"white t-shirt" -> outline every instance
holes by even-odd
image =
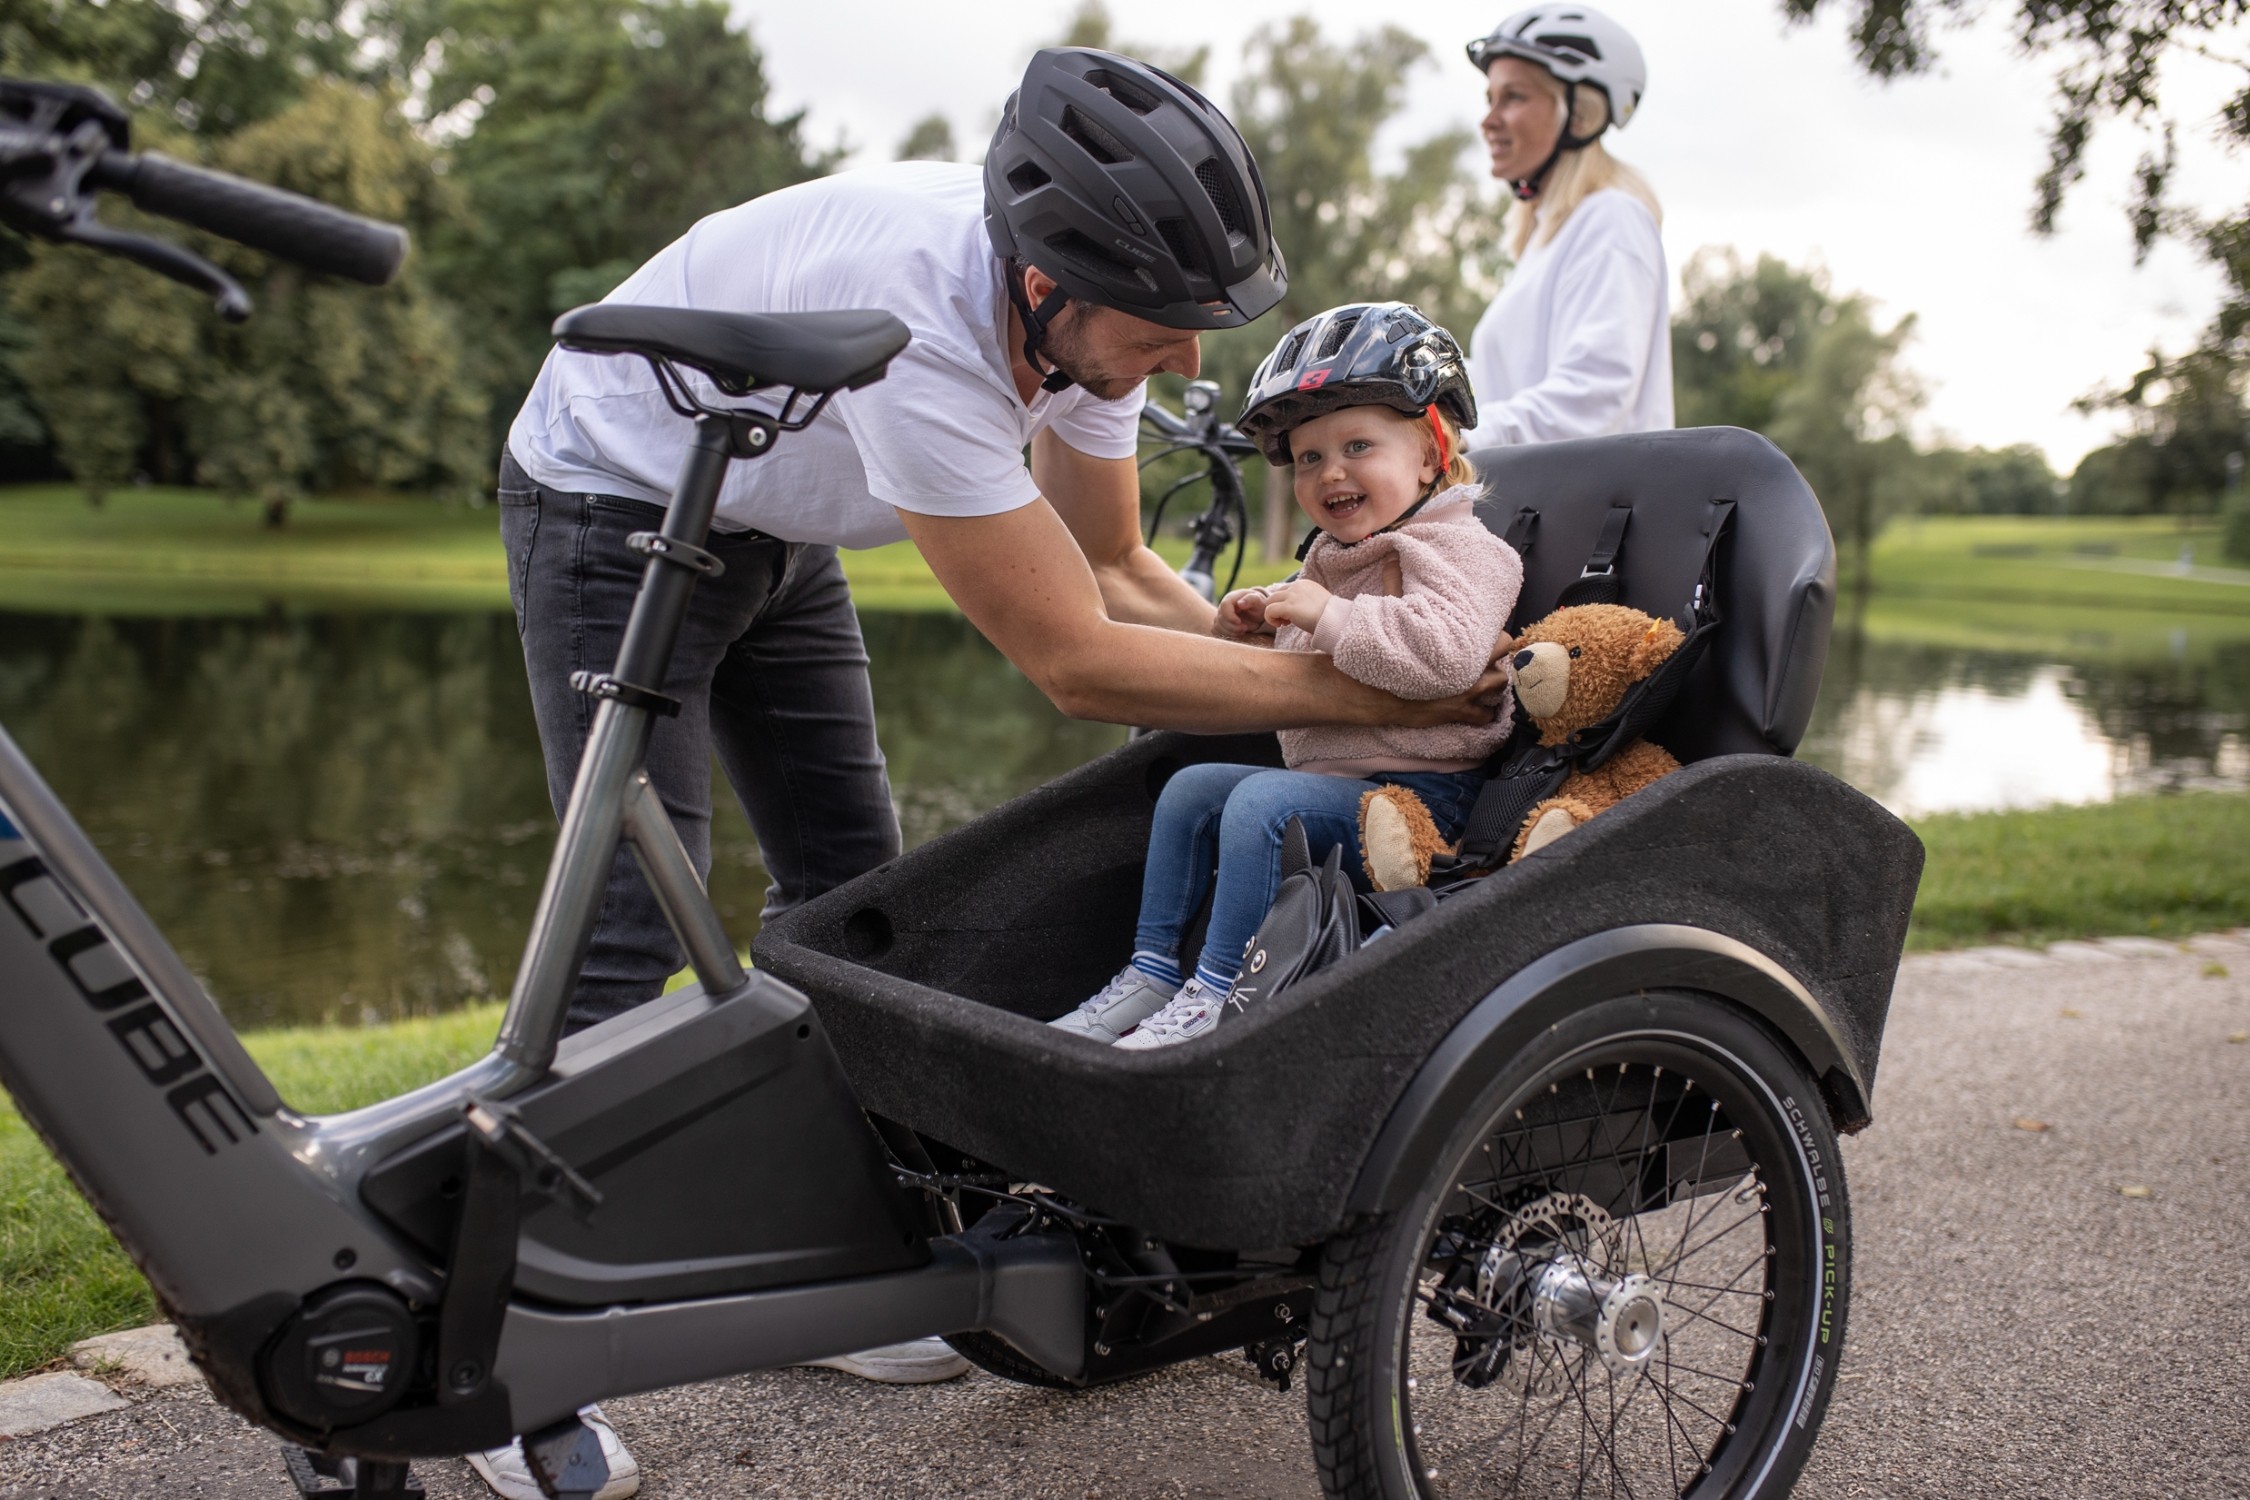
[[[1658,224],[1644,202],[1619,189],[1603,189],[1583,199],[1554,238],[1527,251],[1472,333],[1469,368],[1479,408],[1478,444],[1515,444],[1672,428],[1674,421],[1667,270]]]
[[[781,435],[771,455],[730,465],[717,508],[720,530],[754,529],[787,540],[864,548],[906,537],[893,507],[933,515],[972,516],[1012,511],[1038,498],[1023,455],[1034,433],[1049,428],[1076,450],[1104,459],[1133,456],[1144,392],[1106,403],[1077,388],[1020,401],[1002,345],[1008,310],[1002,267],[985,233],[981,168],[947,163],[907,162],[845,172],[775,192],[700,220],[610,294],[606,302],[750,312],[878,308],[905,321],[912,338],[878,383],[836,394],[809,429]],[[509,434],[509,448],[529,476],[547,488],[668,503],[691,437],[691,424],[668,407],[646,362],[636,356],[598,356],[552,349]],[[687,372],[699,399],[773,411],[779,398],[732,401],[702,376]]]

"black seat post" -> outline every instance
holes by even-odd
[[[704,547],[728,465],[745,448],[760,452],[773,442],[769,429],[730,418],[702,415],[695,419],[694,435],[659,535],[696,552]],[[671,658],[698,574],[694,569],[673,565],[652,553],[630,613],[612,675],[620,681],[662,693]]]

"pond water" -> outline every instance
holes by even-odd
[[[507,989],[554,834],[512,620],[497,614],[275,614],[262,617],[157,619],[0,614],[0,717],[237,1025],[368,1020],[436,1011]],[[2123,665],[1882,644],[1840,635],[1804,753],[1904,814],[2094,800],[2149,788],[2250,785],[2250,639]],[[1118,744],[1123,731],[1065,720],[970,628],[951,614],[870,614],[865,619],[880,726],[908,844],[917,843]],[[712,896],[739,942],[753,935],[765,878],[746,826],[723,791],[715,834]]]

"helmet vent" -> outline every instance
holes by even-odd
[[[1098,122],[1082,114],[1074,106],[1065,106],[1060,129],[1099,163],[1111,165],[1133,160],[1132,154],[1121,141]]]
[[[1206,270],[1200,248],[1187,221],[1179,218],[1157,219],[1155,227],[1164,240],[1175,261],[1189,274],[1200,274]]]
[[[1097,69],[1085,74],[1087,82],[1109,94],[1137,114],[1146,115],[1153,113],[1159,106],[1158,98],[1136,83],[1109,70]]]
[[[1020,194],[1027,194],[1050,184],[1053,180],[1050,174],[1034,162],[1027,161],[1012,169],[1007,175],[1007,181],[1010,187]]]
[[[1223,226],[1230,235],[1241,235],[1248,232],[1234,194],[1222,171],[1216,157],[1206,159],[1197,166],[1195,174],[1210,200]]]
[[[1360,320],[1361,314],[1355,312],[1340,316],[1331,323],[1314,357],[1316,361],[1324,361],[1336,355]]]
[[[1085,273],[1112,283],[1129,282],[1154,291],[1153,279],[1143,270],[1116,257],[1087,235],[1075,230],[1066,230],[1045,239],[1046,247]]]
[[[1600,61],[1602,56],[1598,46],[1591,38],[1577,35],[1546,34],[1534,38],[1537,44],[1554,50],[1574,52],[1591,60]]]
[[[1296,366],[1297,361],[1310,337],[1310,330],[1300,330],[1290,336],[1280,351],[1272,367],[1278,372],[1292,371]]]

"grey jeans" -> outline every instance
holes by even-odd
[[[708,879],[713,755],[747,813],[770,878],[763,915],[785,911],[897,855],[901,838],[875,726],[864,642],[834,547],[787,543],[754,532],[713,532],[706,546],[726,565],[722,576],[699,580],[663,689],[683,704],[678,717],[657,719],[645,766],[699,873]],[[591,724],[594,703],[568,685],[573,671],[611,669],[645,562],[625,546],[628,534],[661,526],[662,508],[622,497],[548,491],[505,454],[498,485],[503,541],[552,801],[561,816]],[[654,998],[684,957],[629,850],[619,850],[567,1023],[575,1031]]]

